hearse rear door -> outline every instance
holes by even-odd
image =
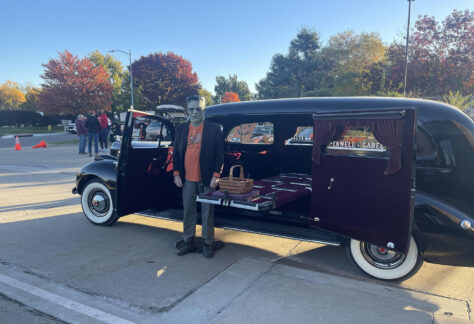
[[[117,166],[117,213],[121,216],[153,208],[162,209],[171,201],[175,201],[175,187],[173,184],[172,173],[167,166],[170,162],[169,153],[171,153],[174,136],[174,126],[167,119],[147,113],[134,110],[129,110],[126,118],[119,159]]]
[[[405,253],[407,252],[412,229],[415,187],[415,170],[414,166],[416,111],[412,108],[372,111],[344,111],[313,114],[314,128],[314,135],[312,163],[312,189],[310,225],[328,230],[348,237]]]

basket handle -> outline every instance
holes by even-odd
[[[240,169],[240,174],[239,179],[242,180],[244,179],[244,170],[242,165],[235,165],[231,167],[229,173],[229,180],[232,181],[233,179],[233,171],[235,167],[239,167]]]

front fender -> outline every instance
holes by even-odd
[[[114,206],[116,206],[116,190],[117,188],[116,165],[118,161],[114,159],[105,159],[103,160],[94,161],[85,165],[76,175],[76,190],[78,194],[82,194],[85,184],[89,181],[93,179],[98,179],[102,181],[110,191],[113,199]]]
[[[468,266],[474,266],[474,231],[473,227],[465,229],[461,227],[461,223],[465,220],[474,225],[474,221],[472,216],[454,205],[438,199],[425,193],[417,191],[416,195],[414,225],[414,234],[424,259],[429,262],[449,265]]]

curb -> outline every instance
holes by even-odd
[[[36,134],[23,134],[5,135],[0,137],[0,139],[6,139],[15,138],[16,136],[21,137],[39,137],[55,135],[62,134],[69,134],[65,132],[56,132],[54,133]]]

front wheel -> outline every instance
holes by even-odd
[[[362,271],[371,276],[379,279],[388,280],[397,280],[410,277],[414,275],[418,271],[421,266],[423,261],[415,241],[411,236],[408,252],[405,254],[368,243],[359,241],[351,238],[347,246],[347,252],[352,260]]]
[[[109,226],[115,223],[118,218],[117,214],[114,210],[112,196],[109,189],[100,180],[94,179],[87,182],[81,196],[81,204],[84,214],[89,221],[96,225]]]

